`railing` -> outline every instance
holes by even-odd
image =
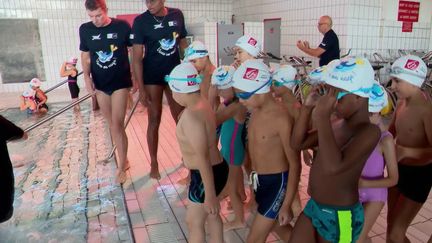
[[[63,81],[48,89],[43,92],[47,93],[59,87],[68,82],[68,79],[67,79]],[[76,77],[80,76],[83,72],[80,72]]]
[[[74,101],[70,104],[62,108],[55,113],[47,117],[46,117],[32,125],[28,127],[23,131],[28,132],[51,120],[64,112],[78,104],[91,97],[92,95],[93,94],[88,94],[83,97],[79,99]]]

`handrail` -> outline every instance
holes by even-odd
[[[62,113],[78,104],[91,97],[92,95],[93,94],[88,94],[83,97],[79,99],[74,101],[70,104],[57,111],[57,112],[43,119],[28,127],[23,131],[28,132],[51,120]]]
[[[135,111],[138,104],[140,100],[139,97],[135,102],[133,106],[128,115],[127,119],[125,123],[125,129],[129,123],[134,112]],[[110,159],[113,156],[116,149],[116,145],[114,145],[111,151],[106,160]]]
[[[45,94],[59,87],[68,82],[68,79],[67,79],[63,81],[62,81],[54,86],[44,91]],[[83,72],[79,72],[81,73],[78,73],[76,77],[81,76],[79,75],[83,74]]]

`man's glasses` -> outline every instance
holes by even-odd
[[[269,86],[271,84],[272,80],[271,77],[268,81],[261,86],[257,88],[257,89],[250,92],[240,92],[236,93],[236,97],[240,99],[246,100],[248,99],[257,92],[261,89],[265,87],[265,86]]]

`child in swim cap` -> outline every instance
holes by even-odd
[[[260,41],[256,38],[250,35],[244,35],[237,40],[235,44],[235,52],[236,50],[235,57],[234,56],[235,61],[233,65],[236,68],[241,64],[247,60],[253,59],[257,59],[262,49],[262,46]]]
[[[31,89],[24,91],[20,97],[20,110],[22,111],[26,110],[28,114],[32,114],[32,113],[36,112],[37,106],[37,105],[35,102],[35,91]]]
[[[386,107],[388,102],[387,93],[383,86],[375,82],[370,93],[368,102],[369,106],[369,111],[370,121],[381,129],[381,136],[378,144],[369,157],[364,166],[359,183],[359,199],[364,208],[364,226],[357,242],[369,242],[368,234],[376,221],[382,209],[387,201],[388,188],[396,185],[398,177],[398,172],[395,148],[393,137],[387,129],[387,126],[383,123],[380,111]]]
[[[224,231],[242,228],[246,226],[244,217],[243,202],[246,198],[243,180],[243,172],[242,167],[245,156],[245,147],[244,134],[246,114],[246,109],[235,96],[232,79],[235,71],[234,67],[230,66],[221,66],[214,71],[212,77],[212,86],[216,88],[218,96],[222,98],[223,100],[218,109],[216,115],[217,125],[221,124],[220,135],[221,153],[224,159],[229,164],[229,173],[227,185],[229,201],[234,212],[234,219],[224,224]]]
[[[36,111],[41,113],[45,113],[48,111],[48,107],[46,103],[48,98],[45,93],[44,93],[40,87],[42,84],[42,83],[39,79],[35,78],[34,78],[30,81],[29,85],[31,89],[35,91],[35,101],[37,105],[36,110]]]
[[[72,101],[72,102],[77,100],[79,96],[79,91],[80,91],[79,87],[77,83],[78,73],[76,66],[78,60],[79,59],[75,57],[71,57],[66,61],[62,64],[60,71],[60,76],[63,77],[68,77],[68,85]],[[77,104],[74,108],[75,111],[79,111],[79,105]]]
[[[314,159],[310,171],[310,180],[309,184],[311,196],[294,227],[294,232],[303,232],[291,236],[290,242],[319,242],[323,240],[330,242],[356,242],[362,229],[364,218],[363,207],[359,201],[358,184],[361,172],[367,159],[378,143],[381,134],[380,129],[369,121],[368,101],[374,80],[374,72],[368,60],[363,58],[351,57],[340,61],[329,71],[325,80],[327,93],[317,95],[315,90],[310,93],[301,109],[292,134],[291,144],[297,149],[306,149],[318,146],[318,152]],[[332,124],[331,117],[334,111],[341,120],[337,123]],[[311,133],[307,126],[311,120],[317,130]],[[337,224],[333,222],[345,222]]]
[[[298,187],[300,172],[300,164],[299,153],[291,148],[290,139],[293,123],[287,110],[275,101],[270,90],[272,80],[269,68],[260,60],[246,60],[236,71],[233,78],[233,86],[236,90],[236,95],[244,105],[250,109],[252,113],[248,129],[250,136],[248,140],[249,150],[253,171],[250,175],[255,192],[256,201],[258,205],[257,211],[246,242],[264,242],[271,231],[274,230],[284,242],[288,241],[292,229],[289,223],[292,218],[291,206]]]
[[[396,139],[396,145],[399,176],[397,185],[389,190],[387,240],[393,242],[403,242],[406,238],[406,232],[408,227],[426,201],[430,192],[432,185],[432,156],[429,150],[432,144],[432,125],[431,127],[432,108],[431,104],[421,89],[426,77],[427,69],[426,65],[421,58],[411,55],[401,57],[394,62],[391,68],[390,76],[392,79],[392,90],[396,93],[398,100],[395,114],[391,124],[389,130]]]
[[[220,206],[218,196],[225,186],[228,176],[228,166],[221,156],[218,147],[216,136],[216,119],[215,114],[211,108],[209,103],[199,92],[200,85],[201,80],[195,67],[191,63],[185,62],[174,68],[166,79],[176,101],[185,108],[178,121],[176,131],[177,138],[183,158],[185,166],[190,170],[191,178],[188,193],[189,202],[187,211],[186,220],[190,234],[189,240],[196,242],[205,242],[205,234],[204,230],[206,221],[211,225],[209,234],[212,240],[216,242],[223,242],[222,222],[219,214]]]

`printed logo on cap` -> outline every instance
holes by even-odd
[[[247,68],[243,77],[244,79],[251,80],[255,81],[258,76],[259,70],[254,68]]]
[[[255,46],[257,44],[257,40],[255,40],[255,39],[251,37],[248,41],[248,44],[252,44],[250,45]]]
[[[340,62],[340,64],[336,66],[336,70],[338,71],[342,71],[342,72],[346,71],[350,71],[350,70],[354,69],[357,63],[356,64],[355,60],[347,60],[349,61],[344,61]]]
[[[420,64],[420,62],[416,60],[408,59],[405,65],[405,68],[410,70],[414,70],[418,68]]]
[[[187,81],[187,86],[192,86],[197,85],[197,82],[193,81]],[[197,77],[197,74],[192,74],[194,75],[187,75],[187,79],[192,79]]]

